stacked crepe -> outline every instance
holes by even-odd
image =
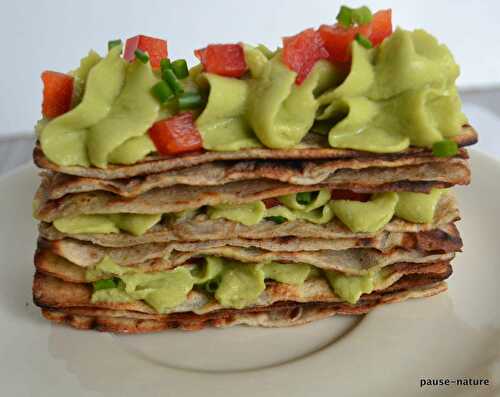
[[[444,280],[452,274],[450,262],[463,245],[454,223],[460,217],[453,194],[446,190],[438,200],[432,222],[417,224],[395,217],[376,233],[352,233],[337,217],[322,225],[299,219],[278,224],[265,218],[256,225],[247,225],[224,218],[210,219],[205,210],[179,218],[165,216],[139,237],[123,231],[116,233],[69,234],[58,231],[52,224],[57,218],[89,214],[168,214],[210,206],[214,208],[223,203],[242,204],[303,192],[345,189],[367,193],[404,191],[419,192],[468,183],[470,176],[465,149],[452,159],[440,159],[425,151],[408,151],[390,159],[374,158],[361,152],[333,153],[328,159],[308,160],[219,160],[207,154],[183,157],[185,162],[199,165],[177,168],[178,159],[153,159],[147,163],[105,170],[59,168],[46,161],[40,150],[35,149],[36,163],[51,171],[43,172],[43,182],[37,194],[38,207],[37,216],[41,220],[39,245],[35,260],[37,271],[34,284],[35,301],[46,318],[81,328],[90,328],[118,332],[149,332],[174,327],[196,330],[207,325],[220,326],[243,324],[266,326],[285,326],[298,324],[337,314],[363,314],[380,304],[433,295],[447,289]],[[265,290],[251,307],[226,308],[214,299],[213,294],[197,287],[190,291],[186,301],[162,314],[142,300],[119,303],[94,302],[92,285],[86,277],[89,269],[107,258],[120,266],[138,268],[151,273],[201,265],[200,258],[221,258],[242,267],[276,262],[288,266],[302,264],[351,276],[361,276],[379,268],[385,269],[384,281],[372,293],[363,294],[354,305],[337,296],[321,271],[297,285],[266,279]],[[469,127],[464,127],[461,144],[473,143],[475,135]],[[300,158],[309,157],[317,150],[334,151],[330,149],[305,149],[293,154]],[[240,153],[232,157],[257,157],[256,153]],[[273,156],[272,151],[260,150],[260,157]]]
[[[35,198],[35,217],[40,221],[33,290],[34,300],[47,319],[81,329],[134,333],[158,331],[173,328],[192,330],[208,326],[225,327],[239,324],[270,327],[297,325],[335,315],[357,315],[366,313],[379,305],[435,295],[447,289],[445,281],[452,273],[451,262],[463,245],[455,223],[461,218],[451,186],[469,184],[470,174],[466,146],[476,142],[477,134],[466,124],[448,139],[458,145],[458,153],[447,157],[436,157],[430,147],[414,145],[389,153],[333,147],[325,135],[310,132],[293,148],[252,147],[221,151],[211,150],[168,156],[153,153],[132,164],[108,164],[105,168],[88,165],[60,164],[50,159],[39,141],[34,151],[34,161],[42,170],[42,181]]]

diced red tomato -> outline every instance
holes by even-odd
[[[168,52],[167,41],[162,39],[142,35],[138,35],[131,38],[127,39],[124,52],[124,59],[131,61],[135,60],[135,50],[139,49],[149,55],[152,68],[159,68],[161,59],[168,58]]]
[[[159,153],[169,155],[174,155],[187,152],[197,151],[202,149],[202,141],[201,136],[194,123],[192,112],[184,112],[172,117],[158,121],[149,129],[149,134],[155,145]]]
[[[283,38],[283,61],[289,68],[297,73],[296,83],[300,85],[305,80],[317,61],[319,60],[328,58],[329,54],[324,47],[322,39],[319,33],[311,28],[293,36]]]
[[[206,72],[228,77],[240,78],[248,70],[247,65],[245,60],[243,48],[240,44],[211,44],[205,48],[196,50],[194,51],[195,55],[203,65]]]
[[[372,20],[371,25],[371,33],[369,38],[372,43],[374,47],[378,46],[384,39],[392,34],[392,12],[391,8],[386,10],[381,10],[375,13]]]
[[[319,32],[329,56],[329,61],[343,63],[350,61],[351,57],[351,44],[358,33],[366,37],[369,37],[371,33],[371,25],[354,26],[352,27],[346,28],[341,25],[338,24],[334,25],[323,25],[319,28]]]
[[[331,198],[334,200],[346,200],[366,202],[370,200],[371,194],[367,193],[359,193],[348,190],[339,189],[335,189],[331,191]]]
[[[369,38],[374,47],[378,46],[384,39],[392,34],[392,13],[391,9],[377,11],[373,16],[372,22],[368,24],[359,26],[354,26],[346,28],[338,24],[332,25],[323,25],[319,28],[319,32],[324,43],[324,45],[329,54],[329,59],[333,62],[343,63],[351,61],[351,45],[358,33],[363,36]]]
[[[266,198],[268,199],[264,199],[263,201],[267,209],[277,206],[281,205],[281,202],[276,198]]]
[[[48,118],[53,118],[65,113],[70,109],[72,100],[73,88],[73,77],[66,74],[53,71],[44,71],[41,76],[44,86],[43,93],[42,114]]]

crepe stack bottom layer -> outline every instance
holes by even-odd
[[[453,158],[435,158],[426,150],[411,150],[395,155],[376,155],[344,150],[342,155],[308,159],[306,155],[275,159],[229,158],[209,154],[170,159],[155,158],[133,166],[114,166],[104,170],[79,167],[59,167],[45,159],[39,149],[35,149],[35,161],[44,171],[35,202],[35,216],[40,220],[38,248],[35,257],[34,300],[47,319],[82,329],[132,333],[149,332],[173,328],[196,330],[207,326],[224,327],[240,324],[255,326],[278,327],[302,324],[337,314],[363,314],[383,304],[430,296],[447,290],[445,281],[452,273],[451,262],[463,245],[455,223],[460,217],[451,186],[469,184],[470,176],[467,151],[463,149]],[[406,193],[433,193],[432,218],[426,222],[405,219],[393,204]],[[385,214],[376,232],[357,231],[339,204],[346,200]],[[466,128],[463,144],[473,143],[476,134]]]

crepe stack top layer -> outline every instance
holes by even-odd
[[[297,325],[338,314],[363,314],[382,304],[430,296],[447,290],[445,281],[452,273],[451,262],[463,245],[455,222],[461,218],[451,186],[470,183],[467,146],[477,142],[477,134],[464,117],[455,85],[459,70],[447,48],[425,31],[392,30],[390,9],[373,14],[365,8],[345,10],[337,25],[308,30],[284,39],[283,48],[276,51],[242,44],[210,45],[195,52],[201,63],[188,70],[184,60],[169,61],[166,41],[139,35],[122,44],[113,40],[105,57],[92,51],[70,75],[44,71],[43,117],[37,125],[38,140],[33,156],[41,171],[41,182],[34,201],[34,216],[40,221],[33,287],[34,300],[47,319],[79,328],[115,332],[137,333],[176,328],[191,330],[240,324],[271,327]]]

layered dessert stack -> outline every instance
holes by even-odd
[[[123,49],[120,41],[111,41],[106,57],[92,51],[70,75],[44,71],[44,117],[37,125],[38,140],[33,159],[42,170],[42,181],[34,202],[35,217],[40,221],[33,298],[47,319],[82,329],[135,333],[177,328],[190,330],[241,324],[272,327],[296,325],[338,314],[363,314],[382,304],[430,296],[447,290],[445,281],[452,273],[451,261],[463,245],[455,223],[460,216],[451,187],[470,183],[467,151],[463,147],[477,142],[477,136],[462,114],[455,83],[459,71],[448,49],[424,31],[392,30],[390,9],[373,14],[366,8],[342,8],[336,25],[323,25],[286,38],[278,51],[241,44],[216,44],[195,52],[201,63],[188,70],[185,60],[169,61],[166,41],[145,36],[130,38]]]

